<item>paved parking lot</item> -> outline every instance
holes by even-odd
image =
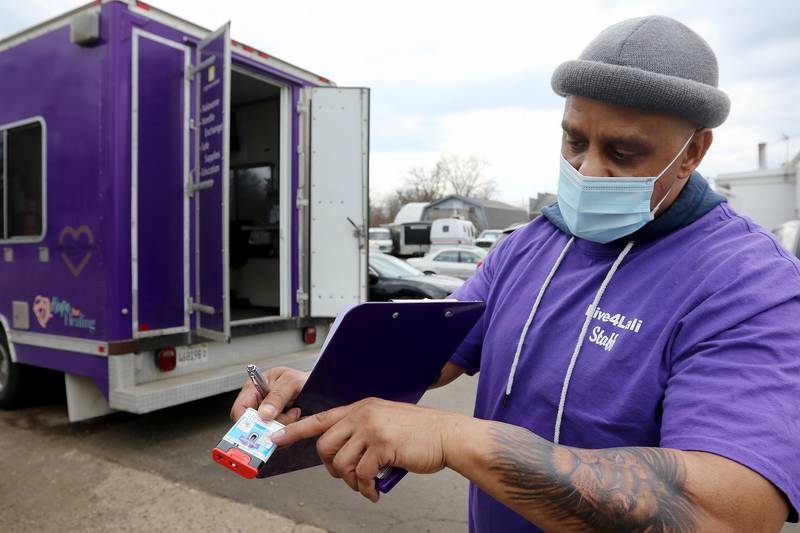
[[[271,531],[311,533],[310,525],[334,532],[366,531],[407,532],[466,532],[467,504],[467,483],[451,471],[429,476],[409,475],[376,505],[350,490],[343,482],[330,478],[322,466],[266,480],[243,480],[212,462],[209,452],[229,426],[228,412],[235,394],[227,394],[141,416],[119,413],[93,421],[69,425],[63,400],[16,411],[0,412],[0,447],[19,452],[0,455],[0,514],[3,518],[3,532],[10,516],[14,531],[112,530],[117,531],[160,530],[174,527],[184,531],[263,530],[264,521],[270,521]],[[422,401],[429,405],[471,413],[476,380],[465,376],[445,389],[431,391]]]
[[[10,412],[0,411],[0,445],[6,453],[0,455],[0,528],[4,531],[199,531],[273,531],[279,533],[357,532],[361,531],[399,533],[412,532],[454,533],[467,531],[467,482],[448,470],[432,476],[409,475],[376,505],[354,493],[341,481],[330,478],[322,467],[264,480],[245,481],[210,461],[210,450],[229,426],[227,415],[235,394],[227,394],[141,416],[119,413],[93,421],[69,425],[63,400],[58,398],[43,405]],[[477,379],[464,376],[448,387],[428,393],[422,403],[467,413],[471,412]],[[787,526],[783,533],[800,533],[800,526]]]

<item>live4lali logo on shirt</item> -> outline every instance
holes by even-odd
[[[625,331],[630,331],[634,333],[638,333],[643,325],[643,321],[635,317],[627,317],[626,315],[618,313],[612,313],[604,311],[598,306],[594,310],[591,318],[608,324],[609,331],[607,332],[605,327],[597,325],[591,331],[589,341],[601,347],[606,351],[611,352],[619,337],[619,332],[614,331],[613,328]]]

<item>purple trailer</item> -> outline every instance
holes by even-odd
[[[337,88],[331,81],[230,39],[228,23],[214,33],[139,1],[97,1],[0,42],[0,300],[0,406],[10,406],[27,385],[22,381],[30,365],[64,372],[70,420],[81,420],[116,410],[143,413],[241,387],[244,365],[311,367],[331,320],[342,307],[366,300],[369,119],[369,90],[361,88]]]

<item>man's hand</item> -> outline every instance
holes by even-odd
[[[274,419],[284,424],[288,424],[298,420],[301,414],[299,408],[294,408],[284,411],[296,398],[308,378],[310,373],[284,367],[278,367],[268,370],[264,375],[270,388],[267,398],[262,398],[248,377],[246,378],[242,388],[231,409],[230,418],[234,421],[238,420],[247,408],[258,409],[260,418],[267,420]]]
[[[354,491],[358,491],[373,502],[377,502],[379,498],[374,479],[381,467],[390,465],[400,467],[415,473],[432,473],[443,469],[447,465],[446,456],[447,441],[460,425],[469,422],[469,417],[409,404],[370,398],[356,403],[316,414],[289,425],[283,430],[272,435],[273,442],[280,446],[286,446],[302,439],[322,435],[317,442],[317,451],[330,474],[334,477],[343,479]]]

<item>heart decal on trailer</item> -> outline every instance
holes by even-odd
[[[58,243],[62,250],[60,256],[74,277],[78,277],[84,269],[91,258],[92,252],[88,250],[82,255],[75,257],[71,257],[69,253],[63,249],[66,247],[66,242],[70,239],[74,246],[79,244],[81,236],[85,236],[90,246],[94,244],[94,237],[92,232],[87,225],[82,225],[77,228],[71,226],[67,226],[63,228],[59,235]]]

